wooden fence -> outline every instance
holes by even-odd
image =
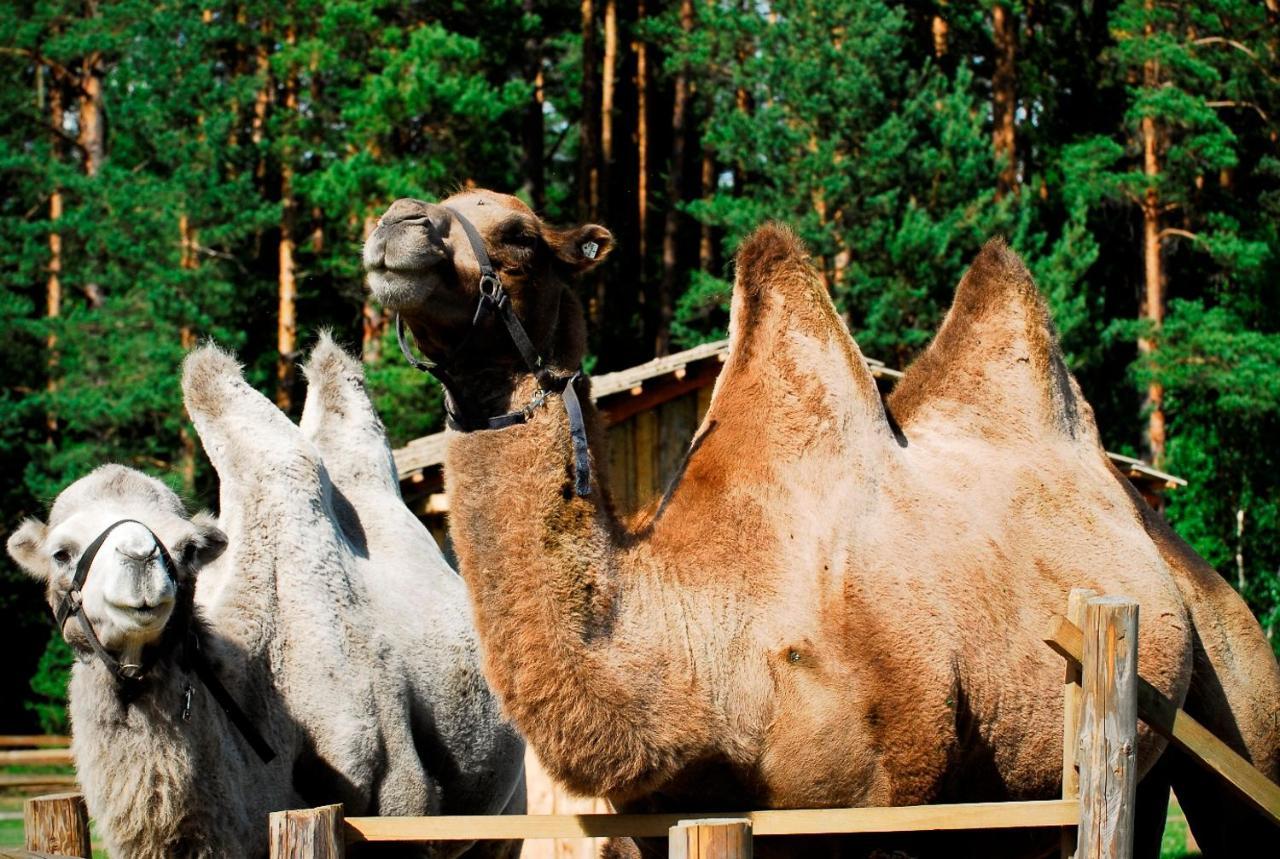
[[[73,766],[68,737],[49,735],[0,735],[0,767],[59,766]],[[0,789],[33,789],[65,788],[76,785],[76,777],[71,773],[0,772]]]
[[[339,805],[270,814],[270,854],[273,859],[341,859],[349,846],[372,843],[454,840],[623,837],[668,838],[670,859],[750,859],[753,836],[824,835],[1021,828],[1061,828],[1063,856],[1079,859],[1128,859],[1132,856],[1138,717],[1187,753],[1280,827],[1280,789],[1137,675],[1138,603],[1079,590],[1071,592],[1066,617],[1054,617],[1045,641],[1065,658],[1062,798],[1044,801],[866,808],[749,811],[720,814],[609,814],[345,818]],[[64,797],[29,800],[27,849],[87,857],[89,852],[64,851],[62,842],[41,841],[41,832],[81,832],[78,824],[43,825],[40,815],[84,814],[83,805],[67,805]]]

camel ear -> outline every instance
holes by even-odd
[[[38,519],[27,518],[10,537],[7,543],[7,551],[17,564],[28,574],[39,581],[46,581],[49,576],[49,563],[41,550],[44,544],[47,533],[47,526]]]
[[[572,273],[582,273],[598,265],[610,253],[614,246],[614,240],[609,230],[597,224],[589,224],[575,228],[564,230],[544,229],[544,237],[559,261],[568,266]]]
[[[228,537],[218,526],[213,516],[205,511],[197,514],[191,519],[192,531],[171,549],[176,558],[188,571],[195,571],[207,565],[222,555],[228,544]]]
[[[1021,259],[999,239],[992,240],[982,249],[958,286],[953,304],[932,343],[897,385],[888,402],[892,414],[905,430],[935,414],[948,424],[988,438],[1042,439],[1046,434],[1097,443],[1097,432],[1091,411],[1066,367],[1046,304]]]

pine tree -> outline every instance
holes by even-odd
[[[929,64],[915,70],[908,62],[908,29],[905,11],[877,2],[789,0],[761,8],[730,3],[697,6],[698,25],[687,29],[672,20],[665,36],[677,46],[669,60],[677,71],[687,63],[707,101],[701,139],[727,173],[713,195],[688,207],[698,219],[724,229],[727,248],[736,244],[749,229],[769,218],[791,222],[813,251],[821,273],[868,353],[901,364],[925,344],[965,263],[988,235],[1011,226],[1007,207],[995,204],[995,164],[970,73],[963,69],[951,80]],[[725,284],[716,278],[697,274],[679,300],[676,336],[683,343],[722,332]]]

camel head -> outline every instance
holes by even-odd
[[[81,589],[84,613],[104,648],[122,662],[137,665],[143,648],[158,643],[181,601],[189,605],[197,571],[222,553],[228,541],[206,513],[189,518],[179,497],[160,481],[122,465],[104,465],[74,483],[57,496],[46,523],[28,518],[8,539],[8,554],[32,577],[45,583],[47,603],[55,610],[70,590],[81,557],[98,536],[120,520],[134,520],[111,529],[97,551]],[[79,620],[68,615],[60,631],[76,652],[91,652],[91,646]],[[173,563],[170,571],[156,539],[162,541]]]
[[[392,203],[365,244],[363,258],[372,295],[387,308],[403,317],[423,352],[435,362],[449,365],[453,374],[516,365],[519,359],[500,321],[489,314],[473,327],[481,297],[481,267],[460,217],[472,223],[515,312],[541,355],[559,366],[577,367],[586,345],[580,309],[569,287],[573,277],[597,265],[612,250],[613,238],[606,228],[592,224],[561,230],[544,223],[529,207],[515,197],[484,190],[466,190],[435,204],[405,197]]]

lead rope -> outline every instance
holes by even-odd
[[[569,425],[574,464],[574,491],[579,498],[590,495],[590,457],[583,409],[574,385],[584,376],[580,370],[567,377],[558,377],[550,372],[512,308],[509,296],[492,265],[479,233],[467,218],[451,207],[444,207],[457,219],[467,236],[480,269],[479,298],[471,329],[461,343],[451,351],[449,358],[456,357],[469,342],[471,334],[487,313],[497,312],[527,368],[535,377],[541,390],[523,409],[473,421],[462,414],[450,389],[458,386],[440,362],[422,361],[412,354],[402,317],[396,315],[396,334],[401,350],[410,365],[437,378],[445,389],[445,409],[450,425],[462,432],[484,429],[499,429],[526,423],[551,393],[561,393]]]

